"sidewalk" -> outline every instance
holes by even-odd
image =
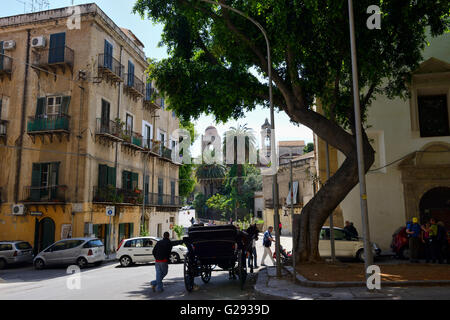
[[[282,278],[278,279],[276,276],[276,267],[261,268],[259,272],[257,282],[254,288],[258,293],[275,297],[280,299],[299,300],[395,300],[404,299],[413,300],[417,299],[436,300],[450,300],[450,287],[385,287],[377,291],[370,291],[363,287],[342,287],[328,288],[306,287],[296,283],[294,284],[292,280],[292,276],[288,271],[284,269]]]

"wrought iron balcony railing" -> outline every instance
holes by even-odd
[[[24,202],[39,203],[66,203],[67,199],[66,198],[67,186],[57,186],[37,187],[29,186],[24,189]]]
[[[122,132],[123,134],[121,127],[117,122],[100,118],[97,118],[96,129],[96,135],[104,136],[110,138],[110,139],[119,141],[122,140]]]
[[[174,206],[176,207],[181,206],[181,198],[178,196],[153,193],[148,193],[144,195],[144,197],[145,205],[154,206]]]
[[[107,203],[130,204],[142,204],[143,200],[142,190],[136,189],[132,190],[116,188],[112,186],[106,186],[102,187],[94,187],[93,194],[93,202],[100,203]]]
[[[132,132],[130,133],[125,131],[122,135],[122,139],[123,139],[125,144],[139,148],[143,148],[143,140],[142,135],[138,134],[140,133]]]
[[[66,46],[57,47],[38,51],[33,51],[32,64],[33,66],[38,67],[45,68],[49,66],[68,66],[73,70],[74,62],[74,50]]]
[[[99,72],[101,75],[105,75],[113,80],[117,82],[121,82],[123,81],[124,71],[125,70],[123,65],[117,60],[110,55],[106,54],[99,54],[98,59],[98,66]]]
[[[134,74],[129,73],[124,75],[124,85],[125,89],[133,95],[136,96],[140,97],[144,97],[145,94],[144,91],[145,86],[143,81],[136,77]]]
[[[70,116],[62,114],[58,115],[42,116],[34,117],[30,117],[27,126],[27,130],[29,134],[46,132],[55,132],[60,131],[69,132]]]

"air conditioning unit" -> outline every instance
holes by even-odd
[[[9,41],[4,41],[3,45],[3,49],[6,50],[14,50],[16,46],[16,42],[13,40],[7,40]]]
[[[46,38],[43,36],[38,36],[40,37],[36,37],[32,38],[31,43],[32,48],[45,48],[46,44]]]
[[[12,205],[12,215],[17,216],[21,216],[25,215],[25,206],[20,204],[16,204]]]

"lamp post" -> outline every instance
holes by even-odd
[[[275,121],[274,112],[273,95],[272,72],[271,52],[269,39],[265,30],[258,22],[241,11],[225,4],[210,0],[199,0],[210,4],[219,5],[240,15],[253,23],[263,34],[267,45],[268,65],[269,87],[270,110],[271,116],[272,141],[271,146],[272,151],[271,152],[272,161],[272,165],[276,165],[278,161],[276,161],[275,134]],[[280,247],[279,212],[279,201],[278,184],[277,173],[276,170],[273,179],[273,197],[274,217],[276,245],[276,257],[277,277],[281,277]]]
[[[359,90],[358,73],[356,47],[353,5],[352,0],[348,0],[349,17],[350,25],[351,54],[352,56],[352,67],[353,87],[355,120],[356,138],[357,146],[358,166],[360,190],[360,195],[361,211],[363,230],[365,262],[365,274],[367,279],[367,271],[369,266],[373,264],[373,256],[370,241],[370,237],[368,215],[367,198],[365,174],[364,159],[364,154],[362,136],[362,129]]]

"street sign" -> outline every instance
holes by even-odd
[[[115,207],[113,206],[108,206],[110,207],[106,207],[106,215],[110,217],[116,216],[115,215]]]

